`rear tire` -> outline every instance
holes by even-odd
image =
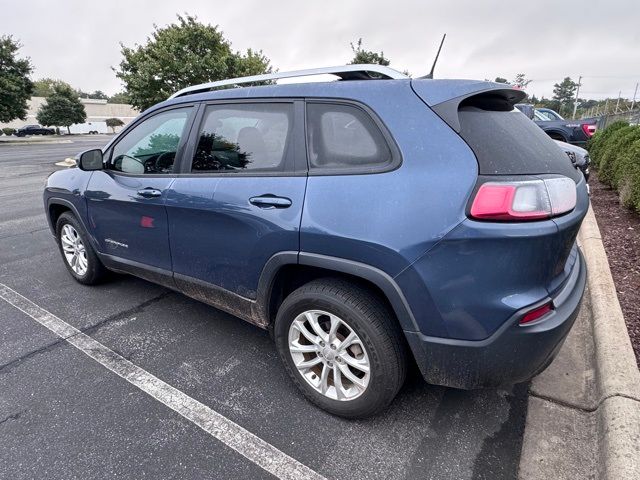
[[[283,302],[277,313],[274,329],[276,345],[287,372],[308,400],[330,413],[347,418],[365,418],[380,412],[392,402],[405,380],[407,366],[405,340],[393,314],[378,297],[366,289],[340,279],[319,279],[302,286],[289,295]]]
[[[88,236],[83,227],[74,215],[69,212],[65,212],[61,214],[56,223],[56,237],[58,245],[63,261],[69,272],[75,280],[82,284],[89,285],[94,285],[101,282],[107,276],[107,271],[99,259],[89,240]]]

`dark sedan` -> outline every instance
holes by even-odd
[[[51,128],[46,128],[39,125],[28,125],[16,130],[15,135],[19,137],[23,137],[29,135],[51,135],[55,134],[55,130]]]

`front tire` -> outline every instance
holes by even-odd
[[[392,402],[404,381],[407,367],[405,341],[393,314],[378,297],[366,289],[340,279],[319,279],[311,282],[297,289],[284,300],[278,311],[274,328],[276,344],[285,368],[297,386],[312,403],[333,414],[349,418],[365,418],[380,412]]]
[[[56,235],[58,246],[64,262],[67,269],[74,279],[80,283],[87,285],[93,285],[99,283],[106,275],[107,271],[100,261],[90,243],[88,236],[80,223],[74,215],[69,212],[62,213],[56,223]]]

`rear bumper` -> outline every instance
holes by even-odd
[[[514,384],[528,380],[545,369],[555,357],[571,328],[577,316],[586,284],[586,264],[580,251],[579,258],[564,286],[551,297],[541,300],[540,305],[553,300],[555,310],[541,321],[524,327],[519,325],[520,318],[535,305],[531,305],[522,311],[517,312],[491,336],[484,340],[474,341],[429,337],[417,332],[405,332],[407,338],[419,367],[425,379],[429,383],[464,389],[469,389]]]

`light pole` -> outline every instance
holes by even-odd
[[[577,85],[575,98],[574,103],[573,115],[572,118],[575,119],[576,117],[577,107],[578,103],[578,96],[581,84],[581,82],[582,76],[579,76],[578,84]]]

